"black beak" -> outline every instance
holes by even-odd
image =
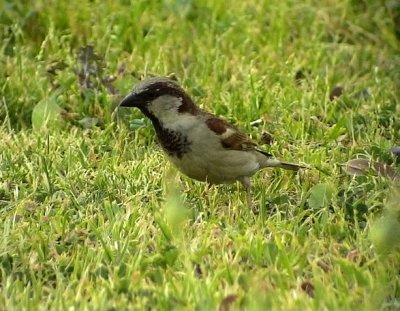
[[[120,102],[119,107],[137,107],[143,104],[143,100],[137,94],[133,93],[132,93],[128,95]]]

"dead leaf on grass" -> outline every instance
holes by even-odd
[[[231,305],[237,300],[238,296],[235,294],[231,294],[227,296],[221,301],[221,302],[219,306],[219,311],[229,311],[231,309]]]
[[[301,284],[301,288],[308,296],[313,298],[314,296],[314,288],[313,284],[309,281],[303,281]]]
[[[335,86],[331,91],[329,95],[330,102],[331,101],[332,101],[337,98],[338,98],[343,95],[344,89],[342,86]]]
[[[344,170],[347,174],[355,176],[362,176],[371,174],[376,174],[384,177],[388,177],[392,179],[399,179],[400,177],[396,172],[390,165],[383,163],[379,162],[371,161],[367,159],[352,159],[343,165]]]

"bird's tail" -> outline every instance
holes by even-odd
[[[264,163],[262,163],[262,167],[275,167],[282,168],[288,170],[297,171],[301,169],[308,169],[309,167],[303,165],[285,162],[272,158],[266,158],[264,162],[263,160]]]
[[[280,162],[278,166],[276,166],[287,170],[298,171],[300,169],[307,169],[308,167],[298,164],[291,163],[278,161]]]

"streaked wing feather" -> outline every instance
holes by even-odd
[[[257,144],[250,140],[250,138],[245,134],[241,132],[236,130],[237,131],[233,133],[229,136],[225,138],[221,139],[221,143],[225,148],[235,150],[254,150],[257,145]]]
[[[210,117],[206,121],[208,128],[217,134],[221,136],[221,143],[224,148],[234,150],[255,150],[257,144],[250,139],[247,135],[231,124],[224,120],[214,116],[210,114],[206,114]]]

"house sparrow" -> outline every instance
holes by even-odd
[[[274,158],[267,152],[257,149],[257,145],[245,134],[233,125],[222,119],[197,107],[191,98],[176,82],[164,77],[154,77],[142,81],[136,85],[131,93],[122,100],[119,107],[137,107],[144,115],[150,119],[155,129],[159,143],[171,162],[184,174],[193,179],[213,184],[232,183],[239,180],[246,190],[248,205],[252,208],[251,189],[250,177],[259,170],[266,167],[277,167],[296,171],[304,166],[280,161]]]

